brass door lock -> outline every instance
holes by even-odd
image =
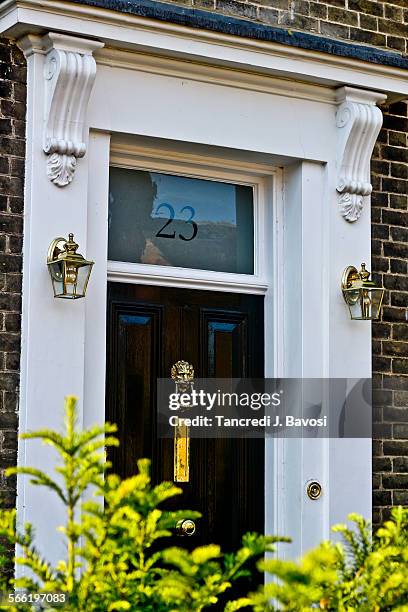
[[[317,481],[310,481],[307,486],[307,493],[308,497],[312,500],[317,500],[321,497],[322,493],[322,488],[321,484]]]
[[[182,519],[177,522],[176,527],[176,531],[178,535],[183,536],[193,536],[196,530],[196,526],[194,521],[190,519]]]

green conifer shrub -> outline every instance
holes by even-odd
[[[8,475],[28,475],[32,484],[50,489],[60,499],[67,512],[66,524],[61,530],[66,542],[67,556],[54,567],[36,550],[33,526],[16,527],[16,510],[0,510],[0,538],[18,546],[17,564],[26,568],[25,576],[0,585],[5,590],[12,588],[23,589],[29,593],[66,593],[70,602],[62,608],[71,612],[112,612],[116,611],[173,612],[198,612],[217,603],[220,595],[227,591],[235,580],[248,573],[247,567],[250,561],[273,549],[273,543],[280,539],[249,533],[242,538],[242,547],[234,554],[223,555],[219,546],[212,544],[199,547],[190,552],[180,547],[166,547],[166,542],[178,520],[185,518],[199,518],[200,514],[189,510],[169,511],[162,508],[162,503],[182,492],[172,482],[163,482],[156,486],[151,484],[149,460],[138,461],[138,474],[125,480],[105,472],[110,466],[105,457],[105,447],[117,445],[114,425],[107,424],[82,431],[76,427],[76,398],[68,397],[66,401],[64,435],[48,429],[24,434],[25,439],[39,439],[57,450],[59,461],[55,466],[56,477],[34,468],[23,467],[8,470]],[[9,611],[33,610],[30,606],[20,603],[13,607],[0,607]],[[90,501],[83,502],[84,494],[94,493]]]
[[[392,509],[391,518],[372,536],[371,525],[360,516],[352,513],[348,518],[355,524],[351,529],[345,525],[336,525],[332,530],[342,535],[342,542],[325,542],[305,555],[299,562],[291,561],[283,561],[275,558],[259,561],[259,569],[272,574],[272,581],[256,593],[234,603],[234,611],[251,604],[255,612],[273,612],[277,610],[284,610],[288,612],[302,612],[317,609],[335,612],[408,612],[408,509],[397,507]]]
[[[372,537],[370,524],[358,515],[348,516],[355,526],[337,525],[333,529],[343,540],[325,542],[305,555],[300,561],[279,560],[274,554],[264,558],[265,551],[274,551],[274,542],[290,540],[248,533],[242,538],[242,546],[236,553],[223,555],[218,545],[210,544],[191,551],[166,545],[166,539],[172,535],[172,528],[182,518],[199,518],[199,513],[186,510],[172,512],[163,509],[163,502],[181,492],[173,483],[165,482],[152,486],[149,461],[139,460],[137,475],[124,480],[105,471],[110,467],[105,456],[105,447],[116,445],[115,426],[108,424],[81,432],[76,426],[76,399],[70,396],[66,402],[64,435],[48,430],[25,434],[25,438],[37,438],[55,448],[61,460],[55,466],[56,478],[34,468],[14,468],[7,471],[9,475],[22,474],[28,476],[34,485],[46,487],[59,497],[67,512],[66,524],[62,530],[66,543],[67,556],[54,567],[36,549],[32,525],[17,529],[15,510],[0,510],[0,569],[7,566],[7,551],[10,545],[18,545],[17,564],[28,569],[25,577],[10,581],[6,573],[0,574],[0,590],[23,589],[27,592],[66,593],[70,602],[62,608],[68,612],[112,612],[116,611],[147,612],[192,612],[211,609],[228,590],[236,579],[248,573],[247,564],[259,557],[258,570],[270,574],[271,580],[256,592],[226,604],[225,612],[247,609],[256,612],[302,612],[319,609],[334,612],[408,612],[408,509],[394,508],[390,519]],[[33,607],[20,603],[14,606],[0,606],[0,610],[18,612],[33,611]],[[85,492],[90,501],[83,502]]]

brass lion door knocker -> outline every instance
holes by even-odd
[[[177,424],[174,428],[174,482],[189,482],[190,474],[190,434],[189,427],[184,424]],[[194,367],[186,361],[180,360],[171,367],[171,377],[176,384],[176,394],[189,393],[193,390],[194,384]],[[189,406],[183,406],[183,414],[188,410]]]

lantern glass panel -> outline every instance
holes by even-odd
[[[56,261],[49,264],[49,268],[54,290],[54,296],[67,299],[77,299],[85,296],[86,291],[89,278],[92,269],[93,263],[78,264],[66,260],[64,261]]]
[[[384,291],[382,288],[363,288],[345,290],[345,295],[352,320],[375,320],[379,318]]]
[[[54,261],[48,265],[51,278],[53,286],[54,294],[55,297],[58,297],[62,295],[64,291],[63,276],[64,264],[60,261]]]
[[[86,291],[89,278],[92,268],[93,264],[88,264],[88,263],[81,266],[77,271],[77,278],[76,291],[77,297],[81,297],[85,296]]]
[[[64,285],[64,294],[60,296],[69,299],[77,299],[85,296],[87,284],[91,270],[92,264],[79,265],[81,267],[75,267],[79,264],[71,265],[71,262],[67,261],[65,262]]]

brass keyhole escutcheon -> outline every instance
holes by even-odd
[[[193,536],[196,530],[196,526],[194,521],[190,519],[182,519],[177,522],[176,526],[176,530],[179,536]]]
[[[308,483],[307,489],[307,493],[308,497],[312,500],[317,500],[321,497],[322,493],[322,488],[321,484],[317,481],[312,481]]]

